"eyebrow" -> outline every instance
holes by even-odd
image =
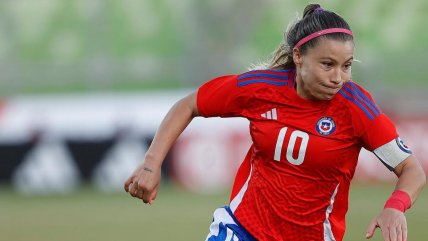
[[[330,57],[321,57],[321,60],[330,60],[334,62],[339,62],[334,59]],[[350,61],[354,59],[353,55],[352,57],[351,57],[344,62],[346,62]]]

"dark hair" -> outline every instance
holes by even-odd
[[[348,23],[340,16],[333,12],[322,9],[319,4],[309,4],[304,8],[303,18],[294,23],[284,35],[285,40],[275,51],[271,60],[268,64],[268,68],[281,69],[295,68],[295,64],[293,60],[293,48],[301,39],[315,32],[330,28],[342,28],[350,30]],[[305,43],[299,47],[300,53],[304,54],[308,49],[316,46],[320,39],[325,38],[340,40],[345,41],[353,40],[353,36],[343,33],[331,33],[313,39]]]

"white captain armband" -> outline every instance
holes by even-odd
[[[407,147],[401,139],[401,138],[397,137],[397,138],[381,146],[374,150],[374,154],[379,158],[386,167],[392,171],[393,169],[408,157],[412,154],[411,150]]]

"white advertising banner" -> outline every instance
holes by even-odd
[[[141,162],[157,128],[170,107],[178,100],[192,91],[181,91],[122,94],[54,95],[17,97],[3,101],[0,113],[0,157],[0,181],[12,183],[16,189],[24,193],[60,193],[73,191],[83,181],[88,181],[103,191],[114,191],[121,190],[123,182],[137,165]],[[192,191],[204,193],[213,193],[230,189],[235,173],[251,144],[251,140],[248,131],[248,121],[244,119],[201,118],[197,117],[178,139],[165,164],[167,177]],[[422,118],[393,119],[402,138],[422,163],[424,168],[428,170],[428,141],[428,115]],[[392,182],[396,176],[391,172],[371,153],[363,150],[360,155],[360,159],[354,179],[361,182]]]

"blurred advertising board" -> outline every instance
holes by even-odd
[[[173,104],[191,91],[179,91],[124,94],[57,95],[15,97],[3,101],[0,110],[0,182],[10,184],[17,190],[25,194],[70,193],[82,183],[89,183],[106,192],[120,191],[124,181],[144,158],[145,153],[162,119]],[[167,157],[163,167],[163,177],[165,181],[172,181],[192,191],[209,194],[230,189],[236,171],[252,142],[248,133],[248,121],[244,119],[201,118],[197,117],[189,126],[180,137]],[[428,141],[428,115],[424,118],[393,118],[401,137],[416,155],[426,171],[428,170]],[[362,150],[354,179],[360,182],[393,182],[396,176],[382,165],[372,153]]]

